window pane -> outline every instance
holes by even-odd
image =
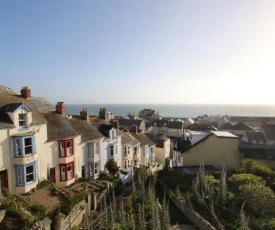
[[[25,147],[25,155],[32,154],[32,138],[30,137],[31,138],[26,138],[24,139]]]
[[[61,180],[65,180],[65,166],[61,166]]]
[[[66,142],[66,144],[67,148],[72,147],[72,145],[71,141],[70,141]]]
[[[26,179],[27,183],[33,181],[34,181],[34,167],[32,164],[31,166],[27,166],[26,169]]]
[[[18,181],[18,185],[22,185],[23,183],[23,172],[22,168],[17,168],[17,173]]]
[[[16,155],[18,156],[22,156],[21,145],[20,139],[16,139]]]

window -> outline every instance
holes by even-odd
[[[127,168],[130,168],[130,160],[128,160],[128,163]]]
[[[94,143],[94,155],[97,155],[99,152],[99,143]]]
[[[26,127],[26,114],[19,114],[19,118],[18,116],[19,120],[19,127]]]
[[[126,170],[127,166],[127,160],[125,160],[124,163],[124,167]]]
[[[66,179],[66,175],[65,168],[66,170],[65,166],[61,166],[61,180],[65,180]]]
[[[29,183],[34,181],[34,166],[32,165],[28,166],[26,168],[26,182]]]
[[[15,141],[15,146],[16,156],[22,156],[21,145],[21,140],[17,138]]]
[[[117,154],[117,145],[116,144],[114,145],[110,145],[110,152],[111,156],[114,156],[112,155]]]
[[[23,137],[14,137],[14,156],[17,157],[22,157],[30,155],[35,153],[35,136],[27,136]]]
[[[36,163],[35,161],[34,163],[26,165],[15,165],[16,181],[16,185],[19,186],[24,186],[28,184],[30,184],[37,181]]]
[[[136,147],[134,149],[134,154],[137,155],[139,154],[139,149],[140,148]]]
[[[134,160],[134,165],[135,167],[139,167],[139,160]]]
[[[94,164],[95,174],[99,173],[98,172],[98,163],[96,163]]]
[[[33,138],[29,137],[24,139],[25,149],[25,155],[33,154],[32,153],[32,139]]]
[[[67,169],[68,175],[67,174],[68,179],[71,179],[73,176],[73,166],[72,165],[68,165]]]
[[[124,149],[124,155],[129,155],[130,153],[130,146],[125,146]]]
[[[71,179],[74,178],[74,162],[69,162],[71,163],[65,164],[60,165],[60,180],[62,181],[66,181]]]
[[[98,162],[94,163],[91,163],[90,168],[90,176],[93,176],[99,173],[99,171],[98,166],[99,166]]]
[[[17,184],[19,185],[23,185],[23,168],[22,167],[18,167],[17,170]]]
[[[59,156],[62,157],[66,157],[70,156],[74,154],[73,143],[73,139],[70,139],[66,140],[60,140],[59,143]]]

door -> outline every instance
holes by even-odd
[[[56,178],[55,171],[55,167],[51,168],[50,169],[50,182],[56,183]]]
[[[82,168],[82,178],[85,178],[85,165],[83,165]]]

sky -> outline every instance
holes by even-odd
[[[44,97],[54,104],[60,100],[68,104],[146,104],[275,104],[274,96],[275,70],[275,0],[269,0],[152,0],[83,0],[79,1],[67,0],[27,0],[29,1],[15,0],[11,1],[0,1],[0,84],[16,90],[18,94],[23,86],[29,86],[33,96]]]

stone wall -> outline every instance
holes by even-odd
[[[167,187],[165,183],[159,180],[160,181],[158,181],[161,187],[165,190],[167,195],[173,203],[189,220],[189,221],[201,230],[215,230],[215,227],[214,227],[206,220],[199,214],[193,210],[187,207],[186,207],[185,203],[181,200]]]

